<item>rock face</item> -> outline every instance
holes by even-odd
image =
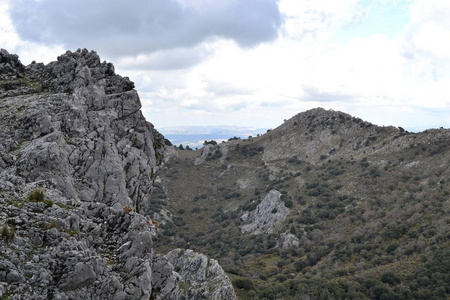
[[[300,245],[300,241],[297,236],[291,233],[285,233],[281,234],[279,239],[279,243],[282,249],[286,249],[290,247],[297,247]]]
[[[81,299],[149,299],[151,294],[151,280],[152,238],[154,234],[153,226],[146,217],[133,212],[127,213],[98,202],[83,203],[77,202],[69,206],[69,199],[59,196],[43,202],[36,202],[20,197],[2,195],[0,205],[2,210],[1,219],[5,221],[2,232],[3,237],[0,248],[1,257],[0,262],[0,284],[12,299]],[[44,194],[52,194],[46,188]]]
[[[154,276],[153,286],[156,295],[156,299],[211,299],[215,300],[228,299],[236,299],[231,282],[216,260],[212,259],[208,259],[205,255],[199,254],[191,250],[186,250],[176,249],[163,256],[156,257],[154,265],[154,272],[160,276]]]
[[[101,61],[97,53],[84,50],[67,53],[48,65],[35,64],[25,67],[21,66],[16,56],[10,56],[4,49],[1,53],[2,77],[0,120],[2,145],[0,152],[4,166],[11,169],[9,178],[1,178],[12,192],[20,192],[18,181],[26,183],[39,181],[43,185],[62,191],[65,197],[87,201],[99,201],[118,208],[128,205],[139,211],[145,211],[151,191],[152,177],[157,167],[157,157],[154,151],[161,148],[161,135],[156,132],[151,124],[146,121],[140,110],[141,104],[133,83],[127,78],[115,74],[112,64]]]
[[[208,156],[208,154],[211,155],[211,149],[215,147],[214,146],[207,144],[208,145],[204,145],[204,146],[202,149],[201,155],[197,158],[195,159],[194,164],[194,165],[198,165],[204,163]]]
[[[244,214],[241,219],[245,224],[241,226],[241,232],[246,233],[258,234],[265,233],[269,234],[276,232],[276,226],[285,220],[286,217],[289,213],[289,209],[286,207],[281,199],[281,193],[275,190],[271,190],[265,197],[255,210]]]
[[[153,271],[153,241],[156,235],[155,227],[151,219],[144,215],[148,207],[156,174],[166,151],[163,138],[143,116],[140,110],[141,104],[133,83],[128,78],[116,75],[112,64],[101,61],[96,53],[85,50],[69,51],[48,65],[34,63],[24,67],[16,57],[1,49],[0,57],[0,166],[0,298],[17,299],[149,299],[155,297],[152,283],[158,274]],[[204,284],[209,284],[209,278],[221,278],[213,282],[231,291],[227,299],[233,299],[234,293],[227,277],[206,277]],[[185,284],[194,295],[198,287]],[[172,268],[167,276],[180,276]],[[169,297],[179,300],[183,292]]]

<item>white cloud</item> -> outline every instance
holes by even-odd
[[[442,64],[437,62],[445,58],[447,63],[450,58],[450,43],[448,42],[450,38],[450,8],[450,2],[439,0],[415,0],[410,7],[410,11],[411,21],[405,36],[405,52],[411,60],[415,61],[426,60],[437,65]]]
[[[450,57],[450,29],[443,26],[432,21],[428,21],[421,24],[417,31],[412,38],[412,42],[417,48],[430,53],[434,55],[439,58]]]
[[[65,15],[56,13],[67,11],[67,7],[55,0],[45,0],[26,8],[19,6],[20,0],[13,5],[18,13],[31,12],[27,18],[15,15],[21,38],[17,34],[6,12],[0,10],[0,39],[10,52],[18,51],[22,61],[55,59],[68,45],[85,43],[95,47],[101,57],[114,63],[119,74],[130,77],[135,82],[143,104],[144,113],[157,127],[190,124],[206,125],[223,124],[263,127],[275,127],[285,119],[301,111],[319,106],[345,111],[381,125],[393,124],[404,127],[431,126],[450,126],[450,119],[436,112],[450,107],[450,43],[450,2],[438,0],[409,0],[409,24],[395,24],[401,31],[389,35],[377,30],[337,41],[335,36],[341,34],[346,36],[359,26],[379,7],[387,7],[405,0],[385,0],[380,4],[370,6],[357,0],[319,0],[315,1],[279,0],[279,12],[275,1],[265,0],[238,1],[182,0],[165,2],[150,13],[140,11],[146,2],[138,1],[131,16],[121,14],[122,1],[106,4],[99,18],[93,18],[102,2],[69,2],[85,8],[85,13],[75,13],[72,21],[54,26]],[[41,5],[54,6],[42,16],[34,10]],[[160,20],[161,30],[153,32],[151,20]],[[169,22],[175,16],[183,16],[178,24]],[[49,42],[57,41],[66,44],[57,46]],[[71,22],[79,22],[72,28],[68,28]],[[282,28],[283,34],[278,36],[277,28]],[[0,5],[5,5],[5,0],[0,0]],[[157,5],[153,0],[147,5]]]
[[[280,0],[280,9],[287,17],[284,28],[287,35],[292,38],[303,38],[307,35],[312,35],[319,39],[324,36],[329,37],[329,30],[335,29],[357,22],[360,17],[365,13],[360,5],[358,0],[343,0],[339,1],[331,0],[306,1],[290,0]]]

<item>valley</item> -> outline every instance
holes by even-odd
[[[156,251],[162,251],[174,247],[194,249],[218,260],[232,280],[241,299],[444,299],[449,292],[447,284],[450,274],[449,228],[450,188],[448,167],[450,134],[448,130],[430,130],[419,133],[409,133],[397,127],[379,127],[340,112],[315,109],[297,115],[279,127],[257,138],[246,140],[233,140],[196,151],[178,150],[179,156],[170,158],[159,174],[161,180],[151,202],[151,213],[162,222]],[[264,209],[264,199],[272,190],[280,193],[278,202],[271,211],[259,215],[254,211]],[[243,230],[248,223],[243,216],[249,213],[256,214],[257,230]],[[276,214],[280,207],[289,212],[272,222],[266,214]],[[264,222],[270,222],[264,229]]]

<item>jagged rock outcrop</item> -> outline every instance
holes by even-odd
[[[115,74],[113,65],[105,62],[101,63],[98,54],[84,50],[66,53],[48,65],[34,64],[25,67],[13,56],[2,50],[1,55],[1,64],[4,71],[0,92],[0,125],[2,129],[0,155],[7,170],[0,178],[14,192],[20,192],[21,183],[41,181],[43,185],[62,191],[65,197],[87,201],[100,201],[119,208],[128,205],[139,211],[145,211],[151,191],[151,183],[157,168],[159,154],[155,154],[155,150],[162,149],[161,136],[143,116],[140,110],[141,104],[133,83],[127,78]],[[11,63],[15,68],[16,72],[11,71]]]
[[[231,282],[216,260],[207,258],[206,256],[190,250],[175,249],[164,256],[157,256],[154,263],[154,272],[159,275],[153,277],[153,286],[156,295],[156,299],[209,299],[213,300],[230,299],[236,299]]]
[[[0,244],[0,286],[11,299],[94,299],[149,299],[151,294],[151,281],[152,238],[155,234],[153,225],[145,216],[132,212],[128,213],[97,202],[84,203],[71,201],[55,194],[51,200],[47,198],[43,202],[35,201],[3,194],[0,199],[2,226],[2,240]],[[45,189],[45,195],[53,192]]]
[[[298,237],[295,235],[291,233],[284,233],[280,235],[279,240],[280,247],[283,249],[286,249],[290,247],[297,247],[300,245],[300,241]]]
[[[201,155],[195,159],[194,164],[195,165],[199,165],[203,163],[208,157],[208,155],[212,155],[212,152],[211,152],[214,147],[213,145],[207,144],[208,145],[204,145],[204,146],[202,149]]]
[[[5,49],[0,52],[0,162],[0,298],[19,299],[154,299],[152,283],[156,274],[153,270],[153,240],[156,236],[155,224],[146,214],[157,171],[165,153],[164,139],[143,116],[140,110],[141,104],[133,83],[128,78],[116,75],[112,64],[100,61],[98,54],[84,50],[63,54],[58,60],[47,65],[33,63],[24,67],[16,55],[11,55]],[[229,281],[222,278],[217,284],[230,289]],[[197,288],[186,283],[193,293],[197,293]],[[173,269],[171,276],[179,276]]]
[[[271,190],[265,197],[262,201],[256,208],[254,211],[248,212],[241,216],[241,221],[245,223],[240,226],[241,232],[246,233],[257,234],[266,233],[268,234],[276,232],[277,226],[284,221],[286,217],[289,213],[289,209],[286,207],[281,199],[281,193],[275,190]]]

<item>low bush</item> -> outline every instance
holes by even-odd
[[[28,199],[30,201],[36,202],[40,202],[44,201],[44,192],[40,189],[35,189],[29,194]]]
[[[249,279],[244,278],[244,279],[239,278],[234,280],[233,283],[234,284],[236,288],[247,290],[252,290],[254,287],[253,282]]]

